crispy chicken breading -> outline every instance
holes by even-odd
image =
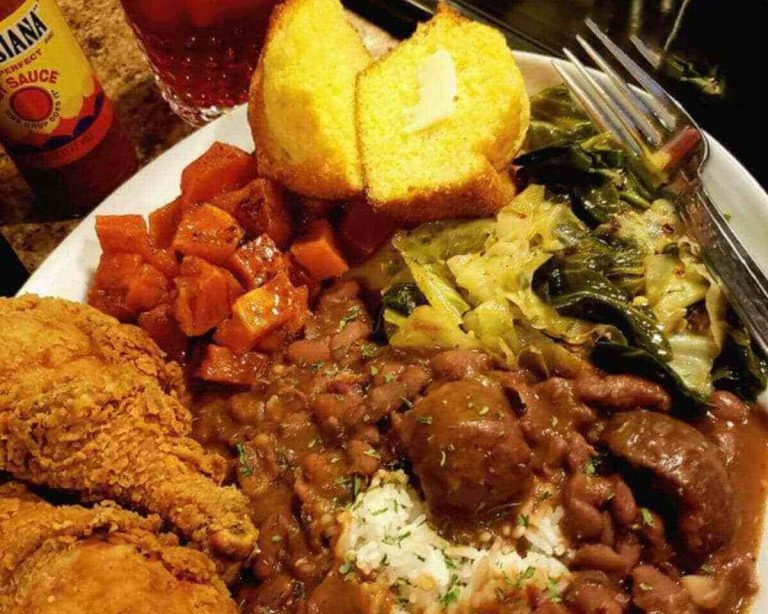
[[[162,353],[139,328],[125,326],[87,306],[57,300],[25,297],[21,299],[0,299],[0,469],[28,482],[80,492],[88,499],[114,498],[128,506],[160,514],[187,536],[211,552],[230,559],[244,559],[252,553],[257,535],[249,515],[247,500],[237,488],[220,486],[227,468],[223,458],[207,452],[189,436],[192,415],[179,399],[184,396],[180,367],[165,362]]]
[[[215,564],[202,552],[179,546],[176,536],[159,533],[161,519],[155,515],[145,518],[109,503],[103,503],[91,509],[78,506],[54,506],[40,499],[18,484],[0,486],[0,613],[73,614],[96,612],[103,614],[147,614],[159,612],[166,614],[223,614],[237,612],[236,608],[224,584],[217,575]]]

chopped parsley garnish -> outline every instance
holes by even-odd
[[[445,594],[440,598],[440,602],[443,606],[447,606],[457,601],[459,597],[460,592],[458,575],[452,573],[448,587]]]
[[[380,369],[380,368],[374,365],[370,367],[370,373],[372,376],[376,376],[379,373]]]
[[[558,587],[556,582],[550,578],[548,578],[547,583],[547,591],[549,599],[554,603],[558,603],[562,600],[560,596]]]
[[[523,527],[527,528],[529,525],[529,516],[524,514],[519,514],[517,518],[517,525]]]
[[[361,313],[360,306],[355,305],[350,307],[345,314],[341,319],[337,330],[340,332],[344,330],[348,324],[358,319]]]
[[[375,355],[378,348],[377,344],[370,343],[366,343],[361,346],[361,356],[366,359],[371,358]]]
[[[280,535],[274,534],[273,536],[272,534],[271,541],[274,543],[278,543],[282,541],[282,537]]]
[[[418,415],[415,419],[417,423],[425,425],[431,425],[434,419],[430,416],[424,416]]]
[[[371,512],[372,517],[373,516],[377,516],[382,514],[386,512],[387,510],[387,508],[386,507]]]
[[[654,520],[652,515],[649,509],[645,508],[640,508],[640,512],[643,524],[647,526],[653,526]]]
[[[250,463],[247,457],[243,442],[235,445],[238,456],[239,466],[239,473],[245,477],[250,477],[253,473],[253,468]]]
[[[370,448],[364,452],[364,455],[375,459],[380,459],[381,457],[379,453],[374,449]]]
[[[447,568],[451,570],[456,570],[457,566],[455,562],[447,555],[443,551],[443,555],[445,563]]]
[[[360,491],[361,490],[363,481],[360,477],[356,475],[353,479],[353,496],[356,498]]]
[[[392,383],[397,378],[396,374],[392,373],[386,373],[383,378],[385,383]]]
[[[316,362],[311,364],[310,367],[314,372],[318,372],[325,366],[325,362],[323,361],[318,361]]]
[[[597,458],[594,458],[587,462],[584,469],[586,474],[591,476],[596,474],[597,470]]]
[[[344,562],[339,568],[339,572],[343,575],[347,575],[352,572],[353,568],[351,564],[348,562]]]

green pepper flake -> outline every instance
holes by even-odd
[[[487,406],[485,406],[478,412],[480,416],[483,416],[490,412],[490,408]]]
[[[517,525],[523,527],[527,528],[529,525],[529,516],[524,514],[519,514],[517,518]]]
[[[377,516],[382,514],[386,512],[387,510],[387,508],[386,507],[378,510],[372,511],[371,514],[373,516]]]
[[[380,459],[381,457],[379,453],[374,449],[370,448],[364,452],[364,455],[376,459]]]
[[[652,586],[644,582],[640,582],[639,585],[638,585],[641,590],[646,591],[650,591],[652,590]]]
[[[348,324],[356,320],[360,316],[361,310],[359,306],[355,305],[350,307],[340,321],[337,331],[340,332],[344,330]]]
[[[276,535],[272,535],[271,540],[274,543],[278,543],[282,541],[282,537],[280,535],[274,534]]]
[[[425,425],[431,425],[433,422],[433,418],[430,416],[424,416],[418,415],[415,419],[417,423]]]
[[[361,356],[367,359],[371,358],[375,355],[378,348],[377,344],[370,343],[366,343],[361,346]]]
[[[640,511],[642,519],[643,525],[649,526],[653,526],[654,520],[652,514],[648,508],[641,508]]]
[[[239,473],[245,477],[250,477],[253,473],[253,468],[250,464],[243,443],[239,443],[235,445],[238,456],[239,466]]]

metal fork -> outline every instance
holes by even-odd
[[[553,65],[574,96],[595,123],[603,130],[613,133],[645,168],[657,174],[664,173],[669,179],[665,188],[674,201],[689,234],[699,244],[701,258],[724,290],[732,306],[745,324],[764,353],[768,355],[768,279],[729,226],[726,219],[710,199],[702,183],[701,171],[709,156],[707,140],[693,118],[644,70],[606,35],[590,18],[585,23],[596,39],[636,82],[638,87],[630,87],[619,73],[584,37],[577,35],[575,39],[602,72],[589,69],[567,48],[562,49],[570,62],[553,61]],[[633,37],[632,41],[644,56],[646,51],[641,41]]]

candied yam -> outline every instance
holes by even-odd
[[[111,215],[107,216],[96,216],[95,229],[103,252],[108,254],[125,253],[139,254],[146,257],[150,252],[150,241],[145,220],[141,215]]]
[[[180,275],[175,280],[177,294],[174,304],[174,314],[181,330],[189,336],[199,336],[212,329],[230,315],[231,306],[238,294],[242,289],[229,271],[211,264],[200,258],[188,255],[182,262]]]
[[[290,296],[292,315],[282,326],[267,335],[256,343],[256,348],[268,352],[273,352],[279,350],[295,338],[303,329],[309,316],[308,300],[309,298],[309,290],[305,285],[294,289]]]
[[[143,262],[142,255],[125,253],[107,254],[105,253],[101,255],[99,264],[95,273],[88,297],[88,303],[99,310],[124,322],[131,321],[136,314],[127,307],[125,302],[130,277],[140,268]]]
[[[223,384],[241,386],[249,386],[255,383],[266,371],[268,364],[268,358],[263,354],[255,352],[247,352],[238,355],[225,347],[209,344],[206,349],[204,357],[197,371],[197,377],[206,381]]]
[[[308,225],[303,237],[295,242],[291,247],[290,251],[299,264],[317,281],[338,277],[347,271],[349,267],[339,248],[332,228],[327,219],[312,220]]]
[[[147,260],[150,264],[165,275],[169,279],[173,279],[179,272],[179,264],[175,252],[167,249],[152,248],[149,256]]]
[[[127,278],[127,290],[125,298],[125,305],[128,310],[136,313],[151,310],[162,302],[168,290],[168,281],[165,275],[149,264],[144,263]]]
[[[294,289],[285,273],[279,273],[264,285],[247,292],[237,299],[232,307],[232,315],[217,328],[214,339],[217,343],[239,353],[251,350],[257,341],[288,321],[294,314],[291,299]]]
[[[266,179],[256,179],[242,189],[223,194],[211,200],[209,204],[222,208],[234,217],[246,232],[246,236],[250,238],[265,234],[269,235],[279,247],[286,247],[293,235],[293,227],[284,189],[278,184]]]
[[[171,358],[178,361],[183,361],[187,355],[188,338],[180,328],[173,314],[172,304],[164,303],[149,311],[139,314],[138,319],[138,324],[157,344]]]
[[[184,205],[200,202],[207,201],[218,195],[238,189],[257,177],[255,158],[236,147],[218,142],[213,144],[209,150],[185,168],[182,174],[181,185],[182,192],[181,199]]]
[[[371,256],[388,242],[398,227],[398,223],[390,217],[375,211],[366,201],[358,200],[348,204],[343,213],[338,230],[338,237],[348,254],[358,261],[363,261]]]
[[[149,216],[149,239],[153,247],[158,248],[166,248],[170,247],[182,216],[182,198],[178,198],[167,205],[152,212]]]
[[[223,264],[234,254],[244,235],[243,230],[234,218],[224,210],[210,205],[204,205],[184,215],[180,223],[172,244],[173,249],[185,255],[197,256],[204,259],[213,264]]]
[[[286,270],[287,263],[285,257],[276,246],[272,239],[266,234],[241,246],[229,260],[227,264],[228,268],[247,289],[253,289],[260,286],[277,273]]]

